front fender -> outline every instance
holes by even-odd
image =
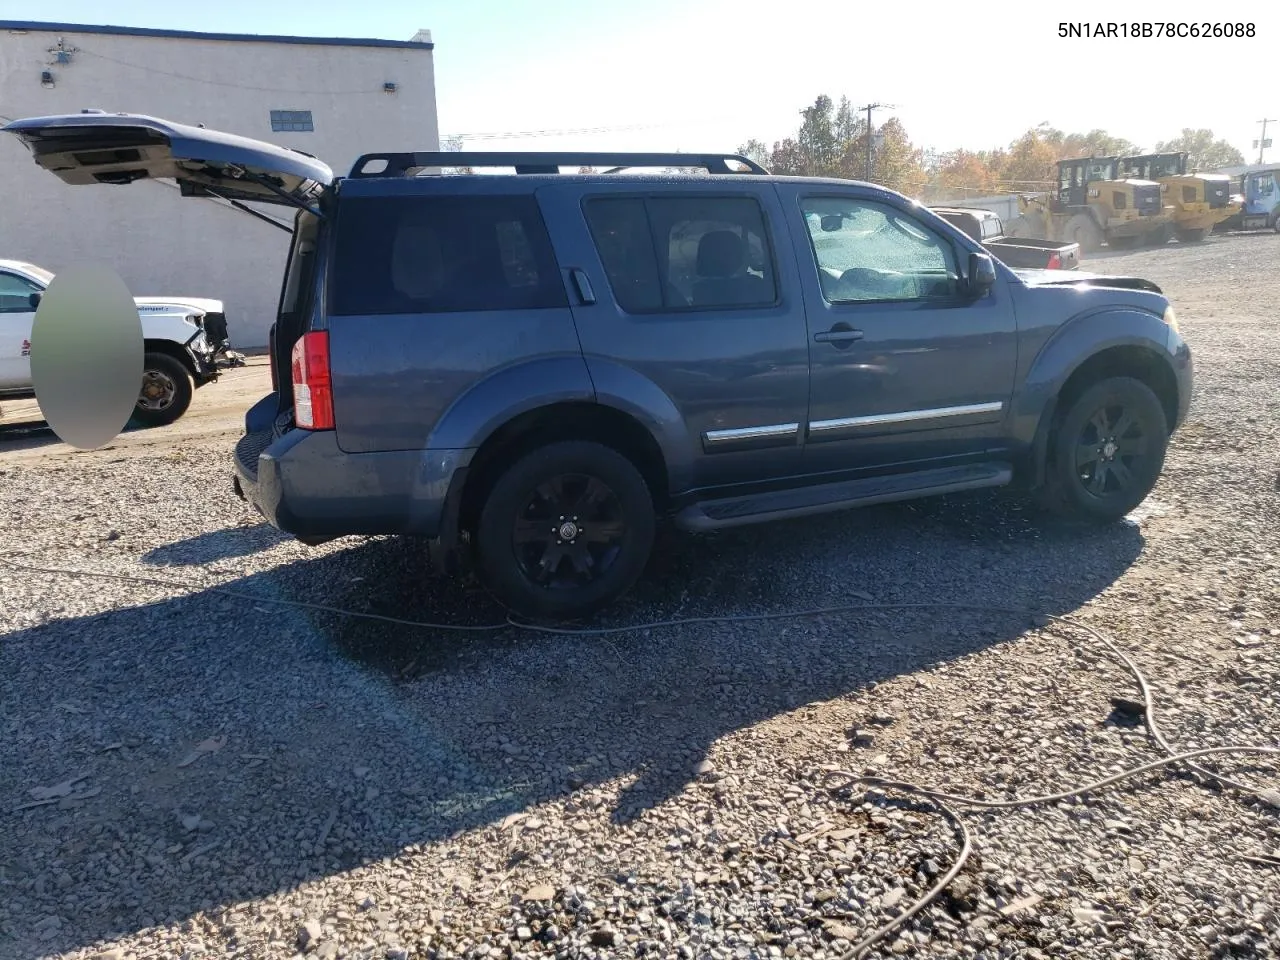
[[[1181,341],[1159,315],[1134,307],[1103,307],[1080,315],[1066,322],[1044,343],[1029,368],[1014,402],[1012,432],[1014,441],[1020,445],[1034,446],[1044,432],[1045,421],[1051,417],[1057,396],[1072,374],[1093,357],[1114,347],[1136,347],[1149,351],[1167,363],[1181,386],[1183,377],[1179,374]]]

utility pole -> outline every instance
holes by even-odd
[[[867,142],[866,169],[865,180],[870,181],[872,174],[872,111],[878,109],[893,109],[892,105],[877,103],[870,103],[859,109],[865,110],[867,115]]]
[[[1264,119],[1259,121],[1262,127],[1261,136],[1258,142],[1259,150],[1258,164],[1261,165],[1264,161],[1264,152],[1268,144],[1266,137],[1267,123],[1280,122],[1275,119]]]

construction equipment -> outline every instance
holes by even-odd
[[[1239,203],[1231,198],[1231,178],[1224,174],[1197,173],[1187,174],[1187,153],[1165,153],[1123,157],[1118,161],[1121,176],[1157,182],[1161,185],[1164,204],[1173,206],[1174,235],[1181,243],[1202,242],[1216,225],[1234,215],[1241,208]]]
[[[1280,232],[1280,186],[1276,183],[1280,172],[1280,166],[1272,166],[1248,171],[1240,175],[1238,183],[1238,194],[1232,198],[1239,205],[1235,213],[1215,226],[1216,231],[1268,229]]]
[[[1144,179],[1119,177],[1119,157],[1062,159],[1057,165],[1059,185],[1053,194],[1019,195],[1019,216],[1006,226],[1010,236],[1076,242],[1084,253],[1097,251],[1104,242],[1114,248],[1127,248],[1142,243],[1157,245],[1165,243],[1173,236],[1174,208],[1164,206],[1161,184]]]

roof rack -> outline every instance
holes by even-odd
[[[631,168],[659,167],[702,168],[713,174],[746,173],[756,175],[768,175],[768,170],[748,158],[734,154],[542,152],[396,152],[365,154],[355,162],[349,175],[350,179],[375,178],[393,178],[415,176],[424,169],[470,167],[514,168],[518,174],[558,174],[561,167],[608,167],[607,174]],[[734,169],[731,162],[743,165],[746,170]],[[384,167],[374,161],[384,161]]]

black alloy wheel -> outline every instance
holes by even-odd
[[[620,554],[627,526],[619,496],[599,477],[583,474],[558,474],[546,480],[531,491],[513,524],[512,539],[519,568],[530,581],[549,589],[575,589],[589,584],[604,575]]]
[[[633,463],[616,450],[595,442],[563,441],[538,448],[517,461],[496,480],[481,509],[476,538],[482,576],[497,599],[514,612],[532,618],[573,618],[587,615],[615,601],[635,583],[647,563],[656,533],[656,517],[649,487]]]
[[[1160,401],[1146,384],[1133,378],[1118,377],[1102,381],[1085,390],[1068,408],[1057,430],[1047,474],[1047,498],[1049,506],[1061,512],[1103,521],[1118,520],[1140,504],[1155,485],[1163,468],[1169,437],[1168,423]]]

